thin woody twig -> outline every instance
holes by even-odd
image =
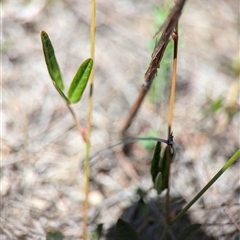
[[[147,92],[151,85],[153,80],[155,77],[157,73],[158,68],[160,68],[160,64],[171,35],[181,14],[184,5],[186,0],[178,0],[175,5],[172,9],[165,22],[163,25],[156,34],[155,37],[162,30],[162,34],[153,52],[151,61],[147,70],[144,77],[144,81],[138,97],[137,99],[130,110],[129,116],[126,120],[122,129],[122,135],[125,136],[127,135],[126,130],[130,127],[133,120],[136,115]]]

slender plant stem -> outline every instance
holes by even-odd
[[[167,170],[166,168],[167,174],[167,183],[166,200],[166,214],[165,219],[167,220],[165,220],[167,225],[169,225],[170,221],[170,173],[171,157],[171,150],[168,146],[167,151]]]
[[[171,226],[175,223],[182,217],[184,216],[188,209],[190,209],[193,204],[200,199],[203,195],[217,180],[234,162],[240,158],[240,149],[238,149],[234,154],[226,163],[215,175],[199,192],[181,211],[180,212],[170,223],[169,226],[168,226],[165,228],[161,237],[161,239],[165,239],[167,233],[170,227]]]
[[[85,142],[87,141],[87,138],[85,130],[83,129],[77,119],[76,115],[74,111],[71,107],[69,103],[66,103],[67,106],[74,120],[76,126],[80,134]]]
[[[87,135],[86,148],[84,165],[85,177],[85,199],[84,203],[83,220],[83,240],[87,240],[87,236],[88,216],[88,210],[89,206],[88,199],[89,188],[90,168],[89,159],[91,140],[90,142],[92,127],[92,121],[93,101],[93,94],[94,74],[94,64],[93,65],[93,66],[90,77],[90,90],[88,102],[88,111],[87,124],[88,122],[87,131]],[[90,55],[94,62],[95,52],[95,31],[96,11],[96,1],[92,0],[91,5],[91,20],[90,41]]]
[[[96,161],[94,158],[105,151],[109,150],[119,145],[123,144],[127,144],[132,143],[138,141],[153,141],[165,143],[165,144],[170,145],[174,148],[175,143],[172,138],[166,139],[159,138],[153,137],[126,137],[115,143],[109,146],[98,151],[93,155],[91,156],[90,161],[90,165],[92,166]]]
[[[81,127],[80,123],[78,121],[75,113],[70,104],[71,104],[71,103],[66,96],[62,93],[61,88],[60,90],[58,86],[53,80],[52,82],[53,84],[59,93],[65,101],[68,108],[74,120],[76,126],[80,134],[85,142],[87,141],[86,133],[85,129]]]
[[[175,30],[172,35],[172,36],[174,43],[173,61],[173,67],[172,82],[170,98],[169,114],[168,119],[168,136],[170,136],[172,129],[171,131],[173,119],[174,104],[175,96],[176,86],[177,68],[177,61],[178,43],[178,24],[176,24]]]
[[[175,30],[172,35],[172,36],[174,43],[173,62],[172,84],[171,86],[170,103],[168,120],[168,137],[169,137],[172,131],[173,114],[174,108],[174,104],[176,87],[177,67],[177,62],[178,42],[178,24],[177,22],[175,29]],[[168,148],[167,157],[167,174],[168,178],[167,183],[166,202],[166,224],[168,225],[170,222],[170,173],[172,157],[170,148]]]

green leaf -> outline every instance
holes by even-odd
[[[136,231],[135,230],[130,224],[126,222],[121,219],[119,219],[116,226],[116,232],[115,239],[118,240],[138,240],[138,236]]]
[[[56,83],[56,84],[61,91],[63,91],[64,87],[62,78],[59,66],[57,62],[52,44],[48,35],[45,31],[41,31],[41,36],[42,44],[45,60],[48,70],[50,76],[53,82]]]
[[[102,234],[102,230],[103,224],[98,224],[97,228],[91,232],[89,236],[88,235],[88,240],[99,240]]]
[[[155,185],[154,186],[157,191],[158,194],[160,195],[162,191],[162,174],[163,173],[159,172],[156,177],[155,180]]]
[[[170,160],[168,161],[172,160],[167,157],[171,158],[170,150],[171,152],[170,146],[167,146],[165,149],[164,154],[160,161],[160,164],[159,169],[160,167],[160,171],[162,174],[162,187],[161,189],[162,191],[168,187],[168,176],[167,161]]]
[[[91,71],[93,65],[93,61],[90,57],[89,59],[85,60],[80,66],[70,86],[68,93],[68,97],[70,101],[70,102],[75,103],[79,101],[84,91],[88,81]]]
[[[189,226],[184,229],[178,237],[177,240],[191,240],[194,236],[199,231],[201,227],[201,224],[193,224]]]
[[[62,233],[58,230],[51,230],[47,232],[46,236],[46,240],[63,240],[64,237]]]
[[[160,155],[161,149],[161,143],[159,142],[157,142],[154,153],[153,158],[151,164],[151,170],[150,170],[152,178],[152,180],[155,184],[155,181],[156,177],[159,172],[160,169],[159,168]]]

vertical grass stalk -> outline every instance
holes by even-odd
[[[173,67],[172,82],[170,98],[169,116],[168,117],[168,137],[169,137],[172,130],[171,131],[172,126],[173,118],[174,102],[175,98],[176,85],[177,67],[177,61],[178,43],[178,23],[175,28],[175,30],[172,35],[172,36],[174,43],[173,61]]]
[[[172,130],[173,114],[174,108],[174,104],[176,87],[177,67],[177,62],[178,42],[178,22],[175,27],[175,31],[172,33],[172,37],[174,42],[173,63],[172,83],[171,85],[170,104],[169,108],[168,125],[168,138],[170,137]],[[170,151],[170,147],[169,150],[167,154],[167,169],[168,183],[166,195],[166,223],[169,224],[170,222],[170,169],[171,161],[172,157]]]
[[[88,212],[89,205],[88,202],[89,185],[90,171],[90,167],[89,160],[91,139],[92,123],[93,98],[93,94],[94,72],[94,67],[95,45],[95,32],[96,10],[96,2],[97,1],[93,0],[91,2],[91,19],[90,40],[90,56],[93,60],[93,65],[90,77],[90,89],[88,101],[88,106],[87,127],[87,139],[86,144],[85,159],[84,163],[85,183],[84,188],[85,186],[85,196],[83,214],[83,240],[87,240]]]

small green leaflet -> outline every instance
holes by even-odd
[[[159,142],[157,142],[154,153],[151,165],[151,169],[150,172],[151,170],[152,181],[155,183],[156,178],[160,170],[159,167],[160,158],[161,148],[161,143]]]
[[[170,146],[166,146],[163,156],[160,161],[160,171],[162,174],[162,189],[161,189],[162,191],[168,187],[168,178],[169,180],[167,165],[168,167],[167,161],[168,161],[172,160],[167,158],[170,157],[171,157],[170,152],[171,151]]]
[[[165,148],[163,156],[161,158],[161,143],[159,142],[157,142],[152,160],[151,167],[151,172],[152,180],[154,184],[155,188],[158,192],[159,195],[161,192],[162,191],[168,187],[168,171],[167,167],[168,167],[167,163],[168,159],[168,153],[170,158],[171,156],[170,153],[170,146],[168,146]],[[170,161],[172,159],[169,159],[169,160]]]
[[[156,177],[155,179],[155,183],[154,186],[157,191],[158,194],[160,195],[162,191],[162,174],[163,173],[159,172]]]
[[[80,65],[80,66],[70,86],[68,93],[68,97],[71,103],[75,103],[79,101],[81,98],[87,84],[92,68],[93,64],[93,60],[90,58],[86,60]]]
[[[48,70],[50,76],[53,82],[56,83],[56,84],[61,91],[63,91],[64,87],[62,77],[59,66],[57,62],[52,44],[48,35],[45,31],[41,31],[41,36],[42,44],[45,60]]]

